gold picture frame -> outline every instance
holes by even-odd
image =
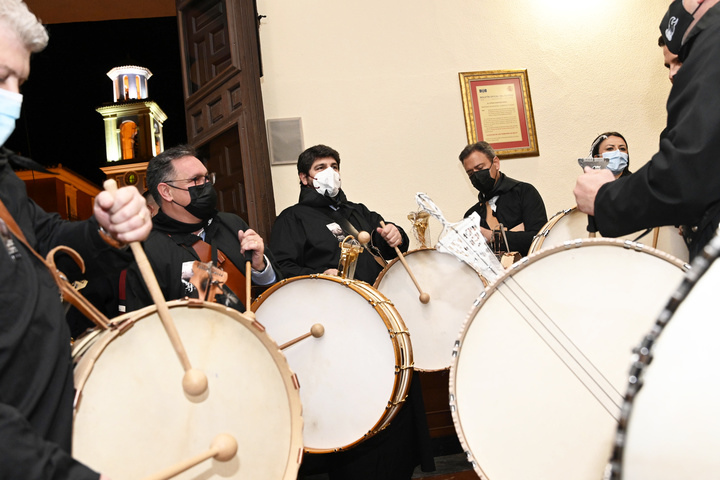
[[[539,151],[528,79],[527,70],[495,70],[497,71],[461,72],[459,76],[468,143],[472,144],[484,140],[491,144],[500,158],[539,156]]]

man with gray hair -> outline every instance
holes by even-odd
[[[70,356],[70,333],[53,275],[42,260],[54,247],[62,245],[75,249],[85,261],[88,277],[116,274],[130,261],[130,253],[116,249],[120,244],[144,240],[151,229],[150,216],[144,200],[135,187],[121,188],[114,193],[102,192],[95,199],[93,218],[79,222],[65,222],[56,214],[47,214],[27,196],[24,183],[13,173],[13,168],[39,168],[38,164],[16,155],[3,147],[0,153],[0,479],[97,479],[99,475],[70,457],[74,392],[72,362]],[[4,145],[19,117],[22,100],[20,88],[29,75],[31,53],[41,51],[47,44],[49,34],[21,0],[0,0],[0,146]]]
[[[246,259],[251,262],[251,280],[255,286],[267,286],[281,279],[280,271],[275,267],[272,255],[265,247],[264,240],[237,215],[217,210],[217,194],[214,189],[215,173],[209,173],[194,148],[188,145],[180,145],[166,150],[149,161],[146,174],[148,189],[160,208],[153,218],[153,230],[144,245],[148,257],[166,300],[203,297],[210,289],[203,291],[203,285],[193,284],[193,267],[196,261],[205,262],[211,260],[228,274],[229,280],[220,295],[206,300],[221,303],[244,312],[246,299],[239,289],[244,287],[244,278],[238,277],[245,272]],[[152,298],[143,281],[138,267],[134,263],[128,271],[126,280],[127,312],[153,303]]]

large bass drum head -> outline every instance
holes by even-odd
[[[294,376],[276,345],[258,324],[236,311],[218,305],[193,301],[174,301],[167,305],[192,366],[204,372],[208,380],[208,391],[199,397],[187,397],[182,388],[183,369],[154,306],[124,315],[113,321],[120,328],[101,331],[79,355],[75,371],[75,385],[79,395],[74,421],[73,456],[94,469],[116,479],[133,479],[144,478],[206,451],[218,434],[231,434],[238,442],[237,456],[226,462],[209,459],[172,478],[182,479],[295,480],[302,455],[302,423],[300,399]]]
[[[317,338],[311,336],[283,349],[292,370],[297,373],[305,423],[304,438],[306,451],[312,453],[327,453],[352,447],[375,434],[390,423],[399,410],[408,391],[412,372],[412,351],[406,327],[390,301],[368,284],[325,275],[291,277],[276,284],[261,295],[253,304],[257,320],[265,326],[269,335],[282,346],[308,333],[315,324],[323,325],[324,334]]]
[[[630,413],[624,438],[622,457],[622,480],[671,480],[682,479],[707,480],[720,478],[720,457],[718,453],[718,441],[720,429],[720,351],[716,345],[720,336],[720,316],[715,308],[720,282],[720,262],[716,261],[692,288],[652,344],[651,357],[642,374],[642,386],[627,407]],[[683,293],[679,288],[675,299],[682,299]]]
[[[627,360],[638,339],[652,324],[666,299],[683,277],[683,264],[672,257],[640,245],[608,239],[588,239],[571,248],[558,247],[543,251],[515,264],[497,281],[491,285],[470,314],[456,347],[456,359],[451,369],[450,384],[453,418],[461,441],[481,478],[496,480],[523,480],[534,478],[561,480],[597,480],[601,476],[610,454],[626,382]]]
[[[391,300],[401,315],[410,332],[412,340],[415,370],[424,371],[447,370],[452,362],[452,348],[462,325],[473,302],[485,287],[483,280],[474,269],[450,254],[431,249],[424,249],[408,252],[405,256],[406,262],[424,292],[429,294],[431,300],[424,305],[419,299],[419,292],[403,264],[396,258],[386,266],[376,280],[375,287]]]

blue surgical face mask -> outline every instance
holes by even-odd
[[[623,172],[624,169],[628,166],[629,160],[629,155],[626,153],[619,150],[615,150],[608,152],[603,152],[602,155],[604,159],[608,160],[608,164],[607,168],[616,176]]]
[[[23,96],[21,94],[2,89],[0,89],[0,146],[2,146],[15,129],[15,124],[20,115]]]

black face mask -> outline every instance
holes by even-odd
[[[669,51],[675,55],[679,54],[682,44],[683,38],[694,18],[694,15],[697,9],[691,14],[686,11],[681,0],[675,0],[670,6],[660,25],[660,30],[664,41]]]
[[[492,178],[490,174],[490,168],[474,172],[470,177],[470,180],[472,184],[478,191],[484,195],[486,195],[490,193],[495,185],[496,179]]]
[[[183,208],[197,218],[205,220],[214,215],[216,211],[217,199],[217,195],[211,182],[207,182],[202,185],[189,187],[187,191],[189,192],[191,200],[189,204]]]

